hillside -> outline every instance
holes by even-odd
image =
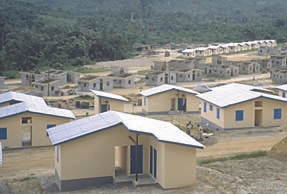
[[[238,42],[261,39],[276,39],[279,43],[287,40],[287,13],[285,9],[287,2],[283,0],[270,1],[266,0],[243,1],[223,0],[179,0],[175,1],[169,0],[87,0],[80,1],[74,0],[62,0],[0,0],[0,74],[9,77],[15,77],[18,71],[39,71],[49,68],[68,69],[92,63],[96,61],[119,60],[132,57],[135,45],[152,44],[160,46],[167,43],[189,43]]]

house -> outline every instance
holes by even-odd
[[[285,84],[283,85],[277,86],[276,88],[278,91],[278,95],[284,98],[286,98],[287,88],[287,84]]]
[[[109,76],[113,81],[113,88],[134,88],[135,84],[135,83],[134,79],[135,80],[134,76],[130,75],[132,74],[126,73],[128,74],[110,74]]]
[[[171,123],[134,115],[112,111],[102,113],[81,119],[52,128],[47,130],[52,143],[55,147],[55,175],[56,183],[61,191],[73,190],[99,186],[112,183],[116,184],[120,181],[136,185],[140,185],[143,176],[150,179],[154,183],[158,184],[165,189],[176,188],[194,185],[196,178],[196,149],[203,149],[204,146],[173,125]]]
[[[112,110],[122,112],[128,112],[128,110],[126,111],[129,105],[129,99],[126,98],[119,95],[114,94],[100,91],[91,90],[94,95],[95,93],[94,102],[95,111],[96,115],[98,113],[105,112],[109,110]]]
[[[281,47],[274,47],[264,46],[260,46],[258,49],[258,55],[261,56],[277,55],[279,55],[281,51]]]
[[[5,78],[2,76],[0,76],[0,89],[3,88],[4,88],[5,84]]]
[[[202,71],[198,69],[181,69],[183,70],[178,70],[176,73],[176,82],[186,82],[197,81],[201,81],[202,79]]]
[[[60,80],[50,79],[43,79],[36,81],[34,84],[36,94],[40,96],[59,96],[60,93],[59,88],[61,84]]]
[[[239,74],[247,74],[260,73],[260,64],[256,62],[252,62],[251,61],[247,62],[237,62],[236,65],[239,69]]]
[[[148,86],[158,86],[164,84],[175,84],[176,82],[176,72],[169,71],[167,72],[152,72],[146,75],[145,78],[145,85]]]
[[[239,75],[239,68],[233,65],[207,65],[205,69],[205,74],[208,76],[217,77],[221,77],[226,78],[235,77]]]
[[[68,122],[75,118],[73,114],[70,110],[55,108],[47,106],[45,102],[42,98],[34,96],[13,92],[8,92],[6,93],[0,94],[0,139],[4,148],[17,148],[29,146],[44,146],[51,145],[51,143],[48,136],[47,137],[46,129],[54,126]]]
[[[21,82],[22,86],[33,86],[33,84],[37,81],[41,80],[44,77],[40,74],[32,73],[25,72],[21,72]]]
[[[287,109],[286,105],[287,99],[275,95],[270,91],[263,88],[241,84],[232,83],[225,85],[211,88],[212,91],[200,94],[196,96],[201,100],[200,106],[201,108],[201,122],[208,124],[211,128],[220,130],[229,129],[235,129],[259,127],[264,127],[279,126],[287,123]]]
[[[286,67],[286,56],[284,55],[274,55],[270,56],[270,57],[272,69],[276,69],[276,68],[278,69],[279,67],[279,69],[283,67]]]
[[[263,73],[270,72],[272,67],[271,62],[269,59],[265,59],[257,61],[260,65],[261,71]]]
[[[194,49],[186,49],[182,51],[182,53],[184,56],[191,57],[196,57],[196,50]]]
[[[110,77],[100,76],[87,75],[79,79],[78,84],[78,90],[81,91],[86,92],[90,92],[90,90],[94,90],[105,91],[113,89],[113,81]]]
[[[180,112],[198,112],[199,102],[199,100],[195,97],[198,93],[190,89],[185,88],[172,85],[165,84],[160,86],[159,86],[148,89],[141,92],[140,93],[142,96],[143,107],[143,111],[147,113],[159,113]]]
[[[272,70],[270,75],[272,80],[272,83],[277,84],[286,84],[287,82],[287,71],[286,69],[283,69],[279,70]]]

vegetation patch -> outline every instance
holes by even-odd
[[[241,160],[251,158],[255,158],[265,156],[267,156],[267,151],[258,151],[254,152],[248,153],[243,153],[232,156],[216,158],[213,158],[199,161],[199,164],[207,164],[217,162],[221,162],[231,160]]]

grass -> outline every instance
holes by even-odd
[[[146,74],[151,72],[151,70],[141,70],[136,73],[139,75],[146,75]]]
[[[36,179],[36,177],[35,177],[28,176],[24,177],[18,180],[20,181],[18,182],[22,182],[27,181],[32,179]]]
[[[80,67],[73,70],[76,72],[83,73],[96,73],[105,72],[112,71],[108,68],[90,68],[84,67]]]
[[[254,158],[265,156],[267,156],[267,151],[258,151],[254,152],[248,153],[243,153],[232,156],[216,158],[208,159],[200,161],[199,164],[207,164],[217,162],[221,162],[231,160],[241,160],[245,159]]]

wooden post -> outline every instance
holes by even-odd
[[[138,180],[138,138],[139,134],[136,134],[136,183]]]

